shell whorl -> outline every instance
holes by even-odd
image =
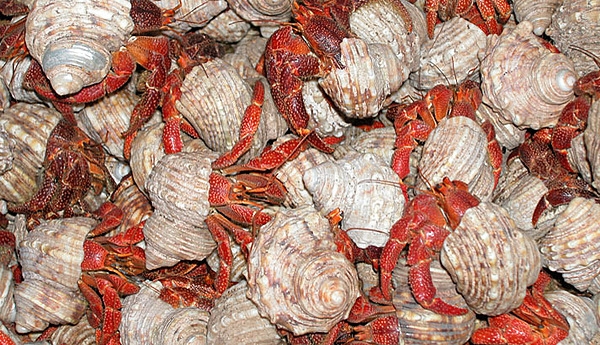
[[[107,75],[112,63],[111,54],[124,44],[130,36],[134,26],[133,21],[128,14],[132,6],[129,1],[120,0],[114,1],[105,1],[75,0],[69,1],[37,0],[27,18],[26,31],[26,44],[32,56],[40,63],[54,90],[60,95],[64,95],[76,93],[84,87],[100,82]]]
[[[271,221],[263,226],[252,247],[248,262],[248,296],[257,305],[262,316],[267,317],[273,323],[298,335],[314,332],[326,332],[338,322],[346,318],[360,292],[356,269],[342,254],[337,252],[330,229],[328,221],[312,207],[303,207],[292,210],[281,209]]]

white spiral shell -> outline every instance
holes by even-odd
[[[552,16],[558,7],[562,4],[564,0],[513,0],[513,6],[516,22],[527,21],[531,22],[533,26],[533,33],[539,36],[541,36],[552,21]]]
[[[311,207],[304,207],[291,210],[282,209],[276,213],[272,220],[261,227],[260,231],[252,246],[248,261],[248,296],[257,306],[261,315],[269,319],[272,323],[297,335],[315,332],[327,332],[338,322],[348,317],[352,306],[360,293],[359,283],[356,269],[342,254],[337,252],[328,220]]]
[[[504,121],[511,122],[521,128],[529,128],[536,129],[555,125],[565,104],[574,98],[573,87],[577,77],[572,61],[563,54],[552,52],[541,43],[539,38],[532,33],[533,28],[530,22],[525,21],[520,23],[512,30],[508,28],[499,36],[492,35],[488,36],[488,47],[481,65],[481,87],[483,95],[483,101],[500,114]]]
[[[40,63],[54,90],[60,95],[66,95],[76,93],[82,88],[99,82],[105,77],[112,65],[111,53],[123,46],[129,38],[134,27],[134,23],[129,15],[131,5],[129,1],[123,0],[72,0],[68,1],[46,0],[36,0],[27,18],[26,31],[26,44],[31,55]]]

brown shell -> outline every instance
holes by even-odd
[[[236,344],[241,344],[252,338],[252,344],[272,345],[285,344],[279,335],[275,326],[269,322],[269,320],[260,316],[257,306],[245,295],[248,289],[248,285],[246,281],[241,282],[229,288],[215,301],[215,305],[211,310],[208,325],[207,344],[221,345]]]
[[[354,152],[335,162],[325,162],[306,171],[303,176],[304,185],[313,198],[315,208],[325,215],[337,208],[343,211],[342,227],[360,248],[365,248],[370,245],[383,247],[389,238],[389,232],[393,224],[403,216],[405,201],[398,176],[389,166],[378,157],[369,153],[365,154]]]
[[[187,345],[206,345],[207,324],[209,316],[208,312],[196,307],[191,307],[174,309],[172,306],[158,298],[162,286],[160,282],[145,282],[138,293],[124,298],[122,304],[122,319],[119,328],[122,345],[156,345],[160,344]]]
[[[458,227],[446,238],[440,255],[442,264],[448,271],[457,286],[457,290],[465,299],[468,305],[478,314],[495,315],[506,313],[520,305],[525,297],[526,288],[535,282],[541,267],[541,258],[535,242],[517,228],[514,222],[502,207],[488,202],[484,202],[466,211]]]
[[[0,323],[2,322],[8,324],[12,324],[15,320],[16,312],[14,299],[13,295],[15,286],[12,270],[5,265],[0,265]]]
[[[257,306],[261,315],[267,318],[275,325],[299,335],[314,332],[327,332],[338,322],[348,317],[351,308],[360,292],[356,269],[342,254],[337,252],[328,221],[312,207],[303,207],[291,210],[281,209],[270,222],[261,227],[260,231],[252,246],[248,261],[248,296]]]
[[[530,22],[525,21],[518,24],[514,29],[506,28],[500,36],[492,35],[488,36],[488,46],[481,64],[481,87],[483,94],[483,102],[487,104],[501,116],[504,121],[511,122],[520,128],[531,128],[536,129],[555,125],[565,104],[574,99],[573,86],[577,77],[572,61],[564,54],[552,52],[541,43],[540,38],[532,33],[533,28]]]
[[[3,140],[0,140],[2,156],[1,162],[2,172],[0,176],[0,198],[18,204],[28,201],[34,194],[37,188],[37,181],[38,173],[41,169],[44,159],[46,143],[52,131],[61,118],[60,113],[41,105],[18,103],[4,111],[0,121],[0,136]]]
[[[476,316],[474,312],[470,310],[465,314],[456,316],[440,314],[424,308],[415,301],[408,283],[409,268],[405,259],[400,259],[392,273],[392,277],[395,288],[393,296],[393,303],[396,308],[396,314],[405,345],[431,344],[462,345],[469,339],[474,329]],[[453,305],[463,308],[468,308],[464,299],[456,290],[456,286],[446,271],[441,266],[438,260],[431,262],[430,270],[432,277],[433,283],[437,291],[436,296]]]
[[[94,219],[82,217],[75,217],[44,222],[32,230],[19,245],[19,255],[24,281],[15,288],[15,301],[17,309],[16,324],[17,332],[27,332],[43,330],[50,324],[60,325],[68,323],[73,324],[77,323],[85,311],[86,303],[80,292],[77,283],[81,274],[81,264],[84,258],[83,243],[88,233],[98,222]]]
[[[90,345],[96,345],[96,330],[89,325],[87,317],[82,317],[78,323],[74,325],[65,325],[59,326],[50,338],[53,344],[67,344]]]
[[[593,200],[581,198],[576,198],[571,201],[566,209],[557,217],[554,226],[546,236],[540,240],[540,250],[545,260],[545,266],[551,270],[561,273],[565,281],[581,291],[600,292],[600,240],[597,235],[600,228],[600,206]]]

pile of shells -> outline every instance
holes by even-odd
[[[475,1],[468,16],[443,15],[430,40],[426,27],[433,14],[422,1],[371,0],[354,2],[282,0],[218,0],[205,2],[169,0],[21,0],[2,6],[5,19],[0,41],[0,344],[100,344],[114,314],[121,344],[274,344],[321,343],[330,331],[339,332],[330,344],[387,332],[401,344],[466,344],[490,317],[506,314],[520,306],[542,270],[553,275],[544,297],[570,324],[569,336],[559,344],[600,343],[600,94],[600,0],[511,0],[512,13],[501,34],[486,35]],[[141,288],[134,295],[118,297],[116,279],[108,291],[93,285],[101,301],[87,301],[80,289],[85,240],[104,216],[113,237],[143,223],[145,268],[136,270],[119,260],[131,257],[129,244],[103,243],[114,255],[103,258],[103,275],[123,278]],[[94,182],[79,200],[71,200],[81,190],[78,167],[85,166],[94,180],[101,174],[78,142],[65,144],[59,156],[45,150],[54,126],[71,114],[96,148],[103,150],[116,191]],[[425,237],[428,214],[414,212],[415,235],[391,230],[415,196],[426,192],[436,196],[449,234],[438,246]],[[426,264],[438,298],[467,312],[460,315],[439,314],[416,302],[419,291],[409,253],[423,247],[436,254]],[[462,201],[442,190],[446,178],[463,182],[480,203],[462,213],[460,223],[450,232],[450,206],[460,207]],[[458,86],[466,81],[480,86],[482,98],[474,120],[438,111],[464,102]],[[382,301],[379,268],[390,264],[381,253],[390,239],[404,245],[392,272],[392,300]],[[181,301],[179,309],[165,301],[165,282],[156,276],[182,262],[198,269],[175,272],[170,292]],[[394,169],[394,151],[413,142],[407,178],[400,179]],[[523,157],[519,146],[534,137],[549,150],[534,157]],[[215,159],[239,148],[238,141],[247,144],[238,159],[222,169],[212,168]],[[589,114],[564,114],[563,108],[577,96],[591,103]],[[487,150],[497,141],[504,157],[498,182]],[[564,123],[574,138],[566,148],[559,148],[553,130]],[[289,105],[276,103],[273,98],[285,85],[296,85]],[[575,173],[548,164],[557,154],[565,154]],[[140,110],[146,110],[135,138],[125,135]],[[452,102],[429,90],[443,83],[455,96]],[[108,200],[123,212],[103,215],[96,209]],[[107,321],[95,330],[91,316],[100,306]],[[164,146],[182,136],[182,151],[166,154]],[[281,71],[281,80],[267,79],[266,64]],[[375,315],[360,319],[366,300],[374,306]],[[211,300],[203,308],[185,304],[194,297]],[[287,30],[302,37],[298,41],[275,35]],[[30,206],[24,215],[9,211],[24,203]],[[31,78],[37,63],[47,78]],[[526,158],[549,175],[527,169]],[[495,137],[480,127],[483,122],[492,123]],[[395,119],[388,110],[392,104],[403,110]],[[406,123],[410,139],[397,137]],[[536,223],[532,219],[541,206],[546,206]],[[314,134],[323,139],[322,148],[315,144]],[[69,212],[57,207],[71,202]],[[293,109],[283,117],[280,107]],[[223,201],[214,201],[220,189]]]

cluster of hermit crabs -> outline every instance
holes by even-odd
[[[600,7],[599,1],[463,0],[334,0],[236,0],[203,2],[178,0],[16,0],[0,2],[0,92],[0,197],[3,201],[0,238],[0,345],[35,343],[68,344],[513,344],[576,344],[600,342]]]

